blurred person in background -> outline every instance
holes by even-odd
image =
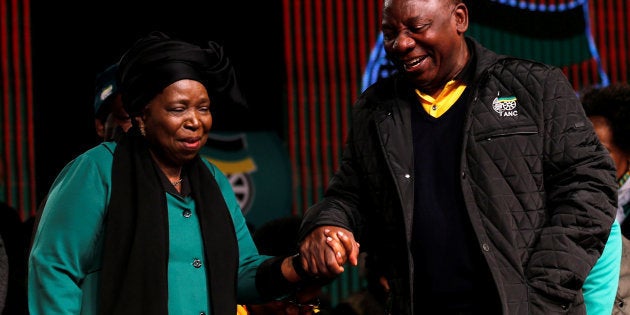
[[[122,102],[122,98],[117,81],[116,76],[118,68],[118,64],[112,64],[102,72],[98,74],[95,82],[94,109],[95,118],[94,122],[97,135],[104,141],[109,141],[114,139],[116,135],[122,132],[126,132],[132,125],[131,120],[124,108]]]
[[[582,104],[587,115],[591,121],[598,137],[602,143],[607,149],[615,164],[618,189],[618,205],[616,215],[616,221],[621,224],[622,242],[622,259],[618,286],[612,314],[630,314],[630,240],[630,222],[627,218],[630,213],[630,164],[630,85],[626,83],[616,83],[605,87],[595,87],[586,90],[581,93]]]

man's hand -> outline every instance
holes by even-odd
[[[359,245],[355,240],[352,232],[342,228],[334,226],[322,226],[315,229],[301,242],[300,249],[300,260],[305,270],[312,275],[316,276],[332,278],[338,275],[344,271],[343,265],[348,261],[355,267],[358,263]]]

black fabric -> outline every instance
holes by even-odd
[[[122,136],[114,153],[111,199],[105,220],[105,228],[99,314],[106,315],[125,314],[168,314],[167,296],[168,292],[167,275],[169,232],[166,196],[158,175],[160,171],[151,158],[146,142],[135,126],[128,133]],[[203,240],[212,314],[219,315],[233,315],[236,311],[236,285],[238,262],[238,246],[232,221],[218,185],[198,155],[186,167],[199,217]]]
[[[295,284],[290,283],[282,274],[281,266],[286,256],[281,256],[277,257],[273,257],[265,261],[260,265],[256,274],[256,284],[257,290],[261,293],[263,300],[269,300],[276,297],[288,294],[289,292],[293,292],[296,288]]]
[[[118,81],[125,109],[130,115],[135,116],[143,109],[152,98],[173,82],[184,79],[190,79],[198,81],[204,84],[213,103],[246,107],[246,102],[240,91],[236,78],[235,72],[228,58],[224,55],[222,46],[212,41],[208,42],[207,47],[202,47],[178,40],[172,39],[164,33],[152,32],[147,36],[140,39],[124,54],[120,61],[118,75]]]
[[[30,228],[26,222],[23,223],[19,215],[18,210],[3,202],[0,202],[0,238],[4,243],[4,247],[8,261],[8,274],[3,280],[0,275],[0,283],[7,279],[6,296],[4,310],[0,309],[0,314],[11,315],[15,315],[28,314],[26,281],[27,273],[27,262],[28,250],[30,239]]]
[[[492,314],[500,314],[499,298],[486,262],[480,252],[477,238],[468,217],[459,181],[459,158],[461,154],[462,131],[466,107],[464,100],[468,97],[469,89],[466,89],[463,95],[448,111],[438,118],[432,117],[419,105],[411,109],[415,169],[413,231],[411,250],[415,264],[414,283],[415,302],[428,309],[440,309],[446,314],[453,312],[475,311],[479,309],[488,310],[490,305],[496,308]]]
[[[630,220],[624,220],[621,224],[621,231],[623,236],[627,238],[630,238]],[[630,208],[630,204],[628,204],[623,206],[624,210],[624,212],[626,211],[629,206]]]

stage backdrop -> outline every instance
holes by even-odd
[[[34,140],[32,71],[31,66],[30,9],[28,0],[0,0],[0,158],[0,200],[7,203],[20,211],[24,217],[35,205],[35,163]]]

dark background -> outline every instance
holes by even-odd
[[[116,61],[135,40],[153,30],[159,30],[176,37],[202,45],[210,39],[222,44],[227,55],[231,58],[249,106],[248,110],[214,108],[214,130],[274,130],[283,138],[284,67],[282,17],[282,3],[278,1],[254,1],[250,2],[230,1],[155,1],[143,3],[115,0],[100,3],[87,1],[72,3],[60,1],[33,1],[31,9],[31,25],[33,61],[35,141],[38,204],[62,167],[74,157],[98,143],[93,121],[94,80],[97,74]]]

